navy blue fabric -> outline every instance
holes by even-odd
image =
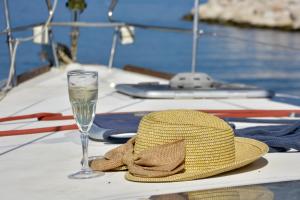
[[[95,116],[94,123],[95,124],[100,127],[113,130],[113,132],[117,133],[136,132],[140,121],[143,116],[143,113],[139,114],[140,113],[115,113],[117,114],[97,115]]]
[[[300,149],[300,121],[299,121],[292,124],[284,125],[261,126],[245,128],[241,129],[235,129],[234,131],[236,136],[243,137],[245,137],[255,139],[266,143],[270,148],[270,152],[283,152],[287,151],[292,148],[299,151]]]
[[[115,114],[96,115],[94,120],[94,124],[97,128],[94,127],[92,134],[90,134],[90,138],[95,139],[103,140],[112,143],[124,143],[130,138],[122,138],[110,137],[117,134],[126,133],[136,133],[138,128],[139,123],[141,119],[146,113],[117,113]]]
[[[236,136],[243,137],[252,138],[266,143],[269,147],[271,152],[283,152],[287,151],[291,148],[295,149],[299,151],[300,149],[300,121],[290,120],[285,120],[277,119],[279,120],[260,119],[238,118],[227,118],[226,121],[231,125],[234,130]],[[118,114],[96,115],[94,123],[97,127],[92,133],[93,139],[101,138],[99,139],[102,140],[113,143],[122,143],[126,142],[130,138],[117,138],[112,136],[116,134],[127,133],[136,133],[138,128],[139,123],[141,119],[146,113],[116,113]],[[285,125],[259,126],[240,129],[235,129],[234,125],[230,122],[237,122],[260,123],[280,123]]]

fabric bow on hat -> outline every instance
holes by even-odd
[[[93,170],[103,171],[107,171],[116,170],[124,167],[128,169],[129,173],[141,177],[163,177],[175,174],[183,170],[184,170],[185,148],[185,144],[184,140],[180,140],[170,143],[161,145],[145,150],[137,155],[133,155],[135,141],[135,137],[124,144],[110,151],[105,154],[105,159],[96,159],[91,162],[91,166]]]
[[[144,116],[139,125],[136,137],[130,140],[125,144],[118,147],[112,150],[105,155],[105,159],[91,161],[91,167],[95,170],[106,171],[128,169],[128,173],[125,174],[126,179],[131,181],[146,182],[163,182],[184,181],[198,179],[208,177],[238,168],[246,165],[258,159],[268,151],[267,145],[258,141],[250,139],[234,137],[232,128],[225,122],[219,118],[208,114],[190,110],[171,110],[167,111],[153,112]]]

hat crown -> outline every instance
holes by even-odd
[[[233,131],[229,125],[219,118],[212,115],[197,111],[185,110],[173,110],[169,111],[154,112],[144,116],[140,123],[133,153],[138,154],[147,149],[156,146],[184,139],[185,143],[185,150],[186,154],[185,161],[185,171],[194,171],[200,170],[204,171],[229,164],[235,162],[235,153],[234,136]]]
[[[217,117],[209,114],[198,111],[190,110],[169,110],[167,111],[163,111],[150,113],[147,117],[153,121],[164,124],[165,123],[179,125],[184,125],[199,126],[210,127],[216,129],[226,129],[226,131],[229,127],[228,124],[221,120]]]

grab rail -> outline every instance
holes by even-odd
[[[118,0],[111,0],[107,13],[108,22],[53,22],[54,9],[50,0],[45,0],[48,10],[49,16],[47,22],[41,22],[14,27],[11,27],[8,0],[3,0],[4,4],[4,11],[6,26],[4,30],[0,31],[0,35],[6,35],[9,50],[10,62],[10,71],[5,88],[1,90],[0,87],[0,98],[12,87],[16,85],[15,60],[15,56],[18,45],[21,42],[28,41],[34,38],[36,36],[31,36],[25,40],[16,38],[13,37],[13,33],[27,30],[42,25],[49,28],[50,32],[50,38],[52,50],[55,65],[58,66],[58,61],[55,44],[52,37],[51,27],[57,26],[72,27],[83,27],[106,28],[114,28],[113,38],[108,65],[109,69],[112,67],[116,50],[118,36],[120,33],[120,27],[127,27],[130,33],[130,26],[143,29],[155,30],[160,31],[175,32],[193,34],[192,58],[191,71],[195,73],[197,63],[196,63],[198,39],[199,35],[205,35],[215,37],[219,37],[231,39],[235,41],[250,42],[262,45],[280,48],[293,51],[300,51],[300,48],[297,48],[279,44],[275,44],[239,37],[223,34],[225,33],[208,32],[198,28],[198,12],[196,12],[199,5],[199,0],[194,0],[194,20],[192,29],[170,26],[161,26],[127,22],[114,19],[113,17],[115,9],[118,3]],[[54,0],[54,4],[58,1]]]
[[[107,13],[107,17],[110,22],[122,22],[126,24],[126,26],[124,26],[128,29],[128,33],[132,31],[128,28],[130,26],[139,28],[156,30],[165,31],[187,32],[193,34],[192,51],[192,58],[191,71],[194,73],[196,70],[196,62],[197,54],[198,38],[199,34],[203,33],[203,31],[199,31],[198,26],[199,21],[198,14],[196,11],[199,6],[199,0],[194,0],[194,11],[195,9],[194,15],[193,28],[191,29],[187,29],[178,27],[174,27],[158,26],[141,24],[135,23],[125,22],[118,20],[114,20],[113,15],[114,11],[118,3],[118,0],[111,0],[111,2]],[[110,55],[108,67],[112,68],[114,58],[115,54],[116,45],[117,45],[116,41],[119,33],[120,33],[120,31],[119,27],[116,27],[113,36],[113,41],[112,43]]]

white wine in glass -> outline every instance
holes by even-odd
[[[80,171],[70,175],[69,178],[79,179],[83,179],[95,177],[100,176],[104,174],[103,172],[94,171],[89,167],[88,160],[88,132],[92,125],[95,115],[96,106],[98,95],[98,73],[93,71],[76,70],[68,72],[68,82],[69,98],[72,108],[75,120],[78,127],[81,133],[81,139],[83,155],[82,162],[82,168]]]

